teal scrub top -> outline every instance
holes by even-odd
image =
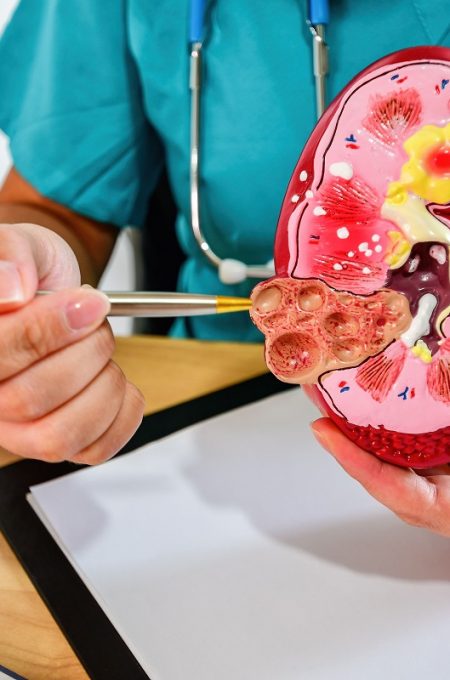
[[[179,213],[177,228],[180,241],[188,257],[180,275],[179,287],[182,291],[238,295],[248,295],[255,281],[232,286],[223,285],[194,242],[189,223],[189,171],[188,0],[22,0],[0,43],[0,127],[8,134],[14,163],[20,173],[43,194],[87,216],[119,226],[141,225],[156,181],[165,161]],[[315,122],[310,33],[305,22],[306,0],[213,0],[208,10],[203,101],[201,200],[204,233],[219,256],[236,258],[251,264],[270,261],[281,201],[297,158]],[[331,0],[331,15],[328,37],[330,48],[329,96],[334,97],[350,78],[373,61],[395,50],[419,44],[449,44],[448,0],[378,0],[374,2]],[[192,319],[190,331],[197,337],[252,341],[262,338],[245,313]],[[176,335],[186,334],[186,324],[178,319],[173,330]]]

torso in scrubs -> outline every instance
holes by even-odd
[[[151,193],[165,161],[179,213],[176,230],[188,258],[180,274],[179,290],[247,296],[255,281],[227,287],[219,282],[216,272],[199,251],[189,227],[189,165],[188,0],[66,0],[58,2],[22,1],[0,44],[0,125],[10,137],[12,155],[18,171],[42,193],[90,217],[120,226],[142,225]],[[204,233],[219,256],[240,259],[250,264],[270,261],[279,210],[292,169],[315,121],[310,33],[305,21],[306,2],[299,0],[220,0],[209,3],[203,98],[201,201]],[[332,98],[361,69],[389,52],[417,44],[449,44],[448,0],[379,0],[375,2],[332,1],[329,32],[330,56],[329,94]],[[188,330],[183,320],[176,321],[173,334],[249,341],[261,338],[245,314],[192,318]]]

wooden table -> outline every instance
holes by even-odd
[[[204,342],[150,337],[118,338],[115,358],[129,378],[141,389],[146,398],[146,413],[151,413],[266,372],[261,345]],[[31,680],[81,680],[87,676],[48,610],[2,536],[0,534],[0,663]],[[18,461],[16,457],[0,451],[0,466]]]

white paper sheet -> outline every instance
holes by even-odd
[[[450,541],[404,525],[378,505],[314,442],[307,424],[317,413],[300,391],[291,391],[214,418],[96,468],[86,469],[32,488],[32,504],[152,680],[423,680],[447,680],[450,676]]]

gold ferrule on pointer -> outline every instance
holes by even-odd
[[[251,299],[247,298],[231,297],[221,296],[217,296],[217,304],[216,306],[218,314],[222,313],[226,313],[243,311],[247,311],[251,308],[252,304]]]

